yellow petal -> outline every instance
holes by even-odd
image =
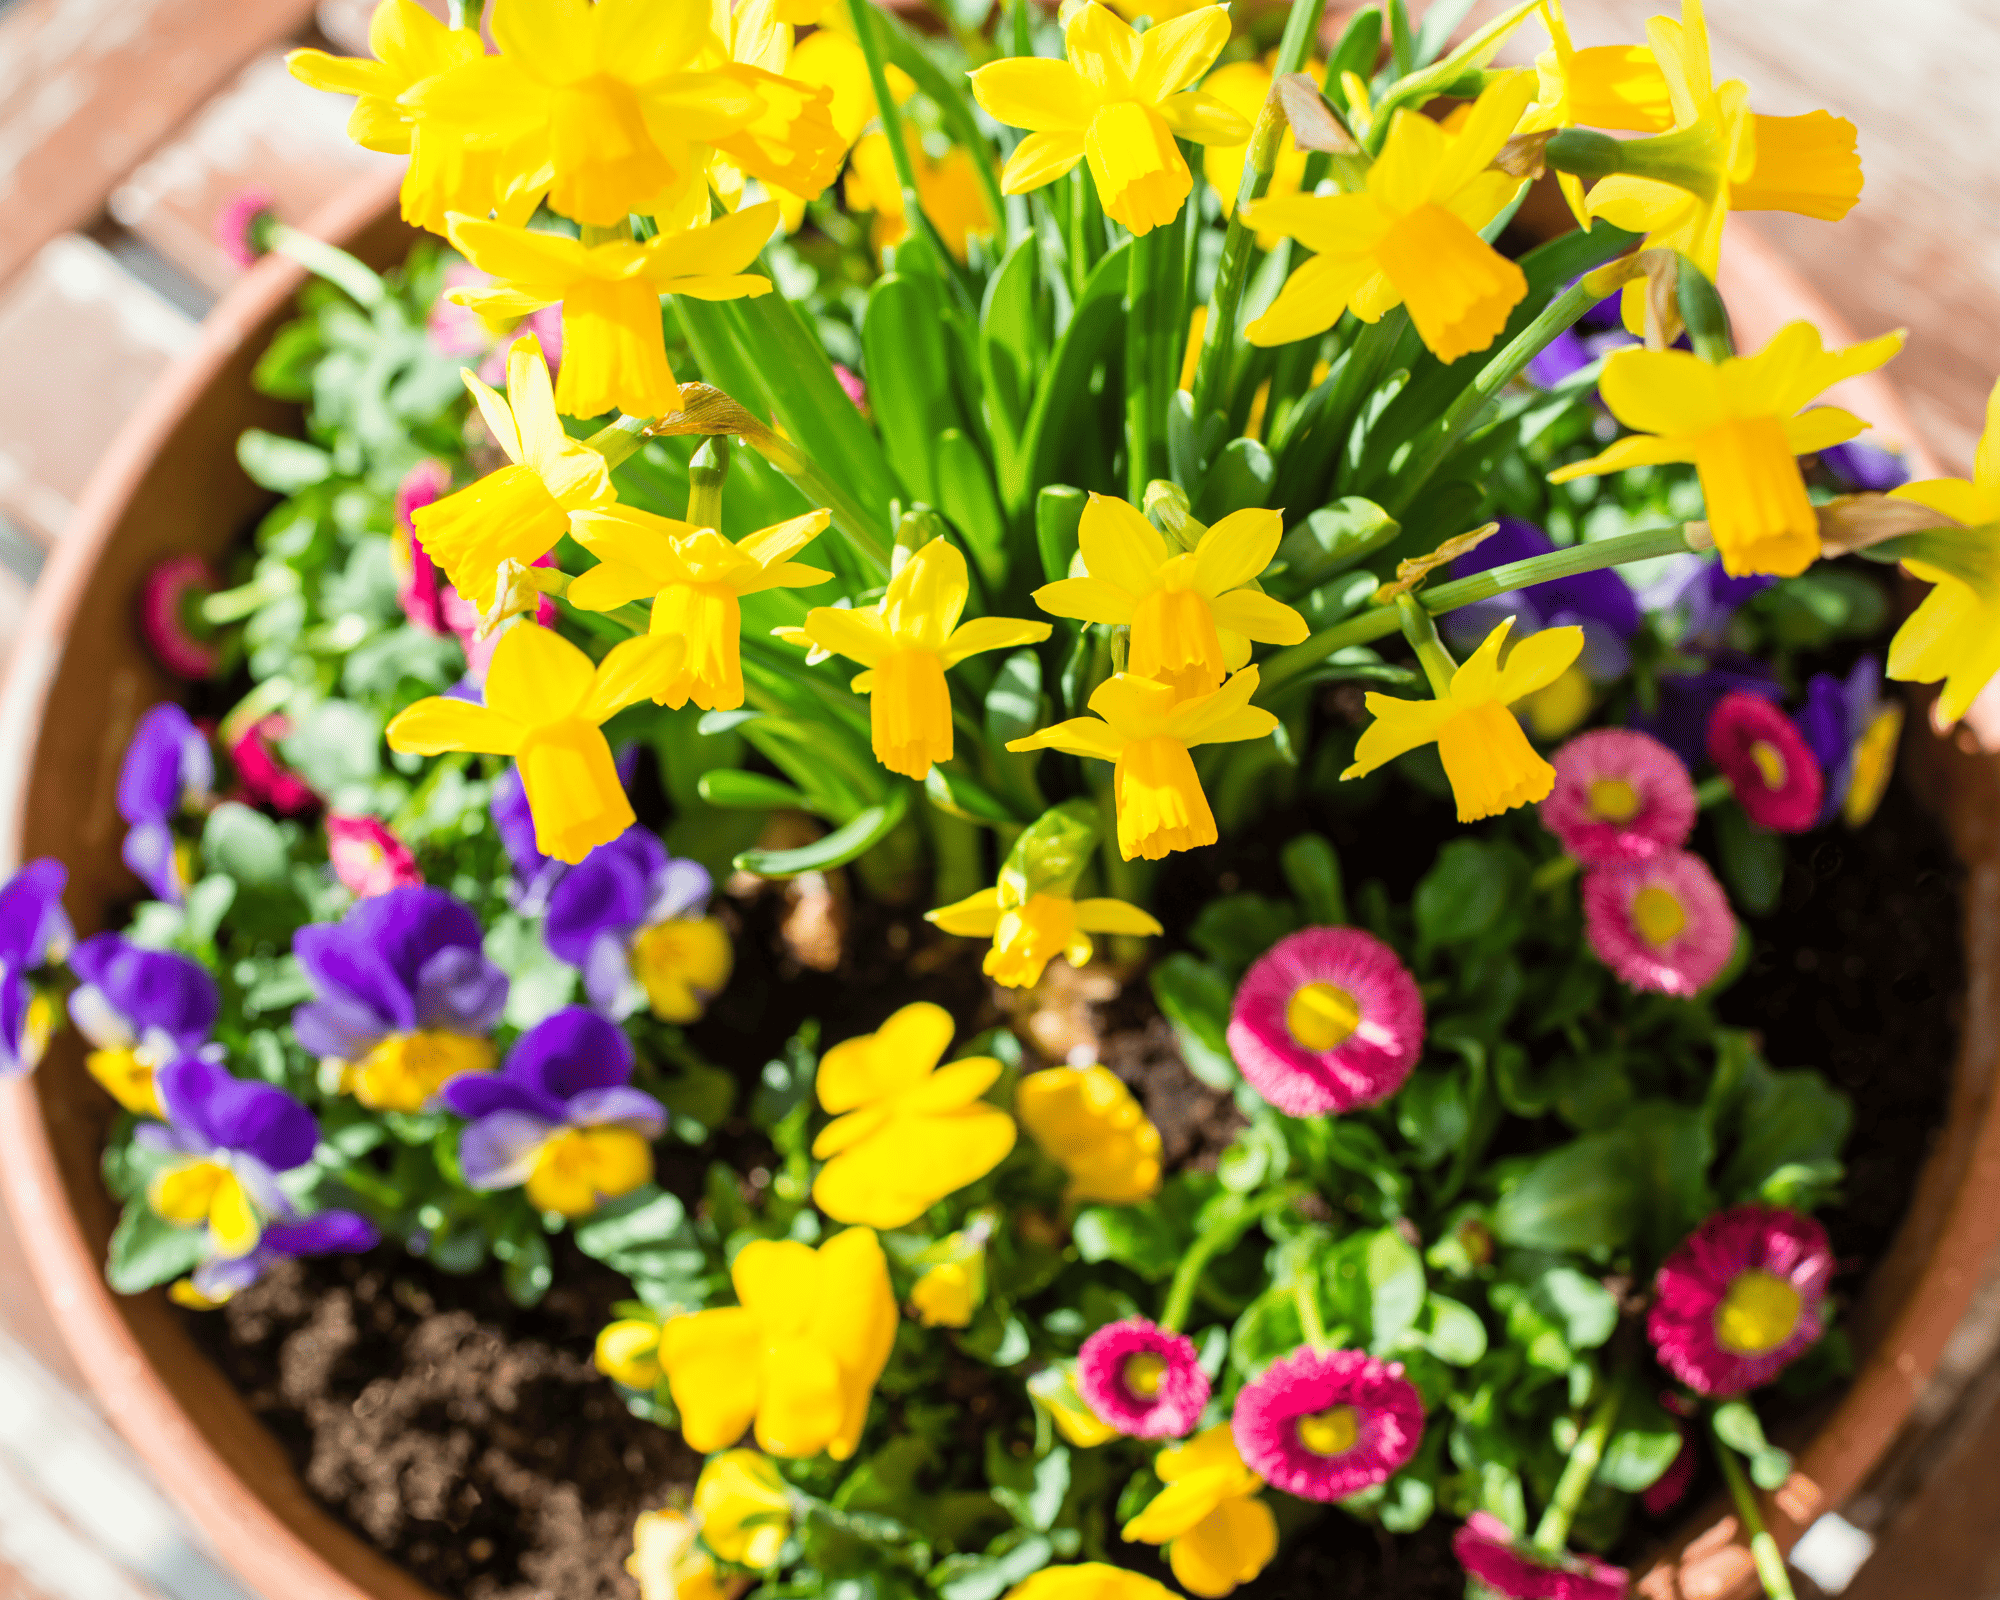
[[[1242,589],[1219,597],[1211,603],[1217,627],[1263,643],[1290,645],[1302,642],[1309,636],[1309,627],[1302,614],[1272,597],[1254,590]]]
[[[1015,148],[1002,174],[1002,191],[1009,195],[1023,194],[1043,186],[1073,169],[1085,156],[1085,142],[1083,133],[1064,130],[1032,133]]]
[[[894,1012],[875,1033],[843,1042],[826,1052],[817,1071],[816,1089],[822,1108],[830,1112],[846,1111],[908,1088],[925,1078],[941,1059],[957,1027],[948,1011],[930,1002],[915,1002]]]
[[[1092,492],[1079,521],[1079,544],[1089,576],[1134,596],[1144,594],[1156,585],[1158,569],[1166,563],[1170,553],[1163,539],[1142,513],[1121,499]]]
[[[998,887],[987,887],[952,905],[938,908],[926,913],[926,919],[944,931],[962,937],[990,937],[996,929],[1001,915],[1000,897]]]
[[[1070,754],[1114,762],[1126,743],[1125,738],[1105,722],[1093,717],[1068,719],[1008,743],[1006,750],[1016,753],[1048,748],[1058,749]]]
[[[473,265],[514,287],[549,302],[562,300],[571,285],[588,274],[583,260],[589,253],[578,240],[559,234],[507,226],[475,217],[455,215],[448,220],[450,241]]]
[[[1548,474],[1550,483],[1563,483],[1587,476],[1621,471],[1634,466],[1691,461],[1696,457],[1692,439],[1635,434],[1616,441],[1597,456],[1565,466]]]
[[[1204,145],[1233,146],[1243,144],[1249,136],[1251,125],[1232,107],[1217,96],[1199,91],[1189,91],[1168,97],[1158,105],[1159,115],[1178,137]]]
[[[226,1259],[237,1259],[249,1255],[257,1246],[261,1233],[261,1224],[245,1187],[233,1174],[225,1172],[217,1184],[211,1198],[208,1216],[209,1228],[219,1254]]]
[[[652,284],[638,280],[614,283],[581,283],[573,287],[563,305],[563,353],[554,406],[564,415],[588,418],[619,411],[639,418],[665,415],[682,410],[682,393],[667,359],[657,291]]]
[[[570,604],[582,610],[609,611],[631,602],[653,596],[662,585],[654,575],[620,561],[605,561],[580,575],[572,581],[565,597]]]
[[[761,566],[772,567],[787,560],[829,527],[830,511],[820,508],[748,535],[738,543],[738,548]]]
[[[1316,337],[1326,332],[1348,307],[1359,288],[1376,273],[1371,260],[1364,258],[1343,258],[1325,254],[1312,257],[1293,271],[1271,306],[1245,329],[1245,336],[1253,345],[1268,347]],[[1258,210],[1258,226],[1263,227],[1264,210]]]
[[[385,736],[392,750],[428,756],[457,751],[512,756],[519,748],[524,732],[520,725],[486,707],[449,697],[430,697],[412,704],[390,721]]]
[[[1554,768],[1535,753],[1516,717],[1496,701],[1489,699],[1456,710],[1437,730],[1440,755],[1457,802],[1458,820],[1471,822],[1547,798],[1554,786]]]
[[[1163,932],[1162,926],[1150,913],[1117,899],[1098,897],[1075,902],[1075,919],[1077,927],[1088,932],[1134,936],[1156,936]]]
[[[1168,1550],[1169,1564],[1178,1583],[1192,1595],[1214,1600],[1256,1577],[1269,1563],[1277,1551],[1277,1529],[1273,1513],[1261,1498],[1236,1498],[1223,1501],[1211,1515],[1175,1541]]]
[[[836,607],[817,607],[809,612],[802,626],[806,638],[817,648],[847,657],[871,668],[877,665],[891,646],[875,607],[859,610]]]
[[[778,225],[778,208],[773,201],[747,207],[702,226],[654,239],[645,249],[644,275],[664,289],[671,288],[673,279],[738,274],[751,263],[770,240]]]
[[[1585,640],[1581,627],[1566,626],[1542,630],[1515,643],[1499,673],[1499,699],[1510,703],[1545,687],[1559,679],[1581,653]]]
[[[755,1240],[740,1249],[731,1264],[731,1283],[743,1307],[757,1317],[761,1326],[771,1335],[789,1335],[803,1328],[810,1313],[811,1304],[820,1289],[820,1262],[813,1248],[797,1240]]]
[[[1038,643],[1048,638],[1053,630],[1049,624],[1008,618],[989,617],[973,619],[959,626],[950,634],[941,653],[944,664],[948,667],[975,654]]]
[[[1721,369],[1689,352],[1626,349],[1617,350],[1607,359],[1599,388],[1607,407],[1624,424],[1642,432],[1669,436],[1700,433],[1726,416],[1726,398],[1718,376]]]
[[[762,1327],[754,1311],[731,1306],[670,1318],[661,1331],[660,1362],[668,1377],[669,1390],[680,1416],[683,1436],[691,1448],[706,1453],[728,1448],[743,1436],[755,1414],[763,1388]]]
[[[1259,578],[1274,557],[1283,532],[1281,514],[1275,510],[1245,509],[1231,513],[1212,526],[1201,539],[1195,551],[1196,586],[1212,599]]]
[[[595,669],[588,656],[554,631],[525,620],[506,630],[493,650],[485,688],[485,698],[492,711],[527,728],[573,716],[591,689]]]
[[[1850,440],[1868,429],[1869,424],[1841,408],[1833,406],[1814,406],[1782,423],[1787,446],[1794,455],[1810,454]]]
[[[656,684],[678,670],[687,650],[687,640],[673,635],[650,634],[621,641],[600,662],[576,715],[584,721],[599,725],[626,707],[654,693]]]
[[[865,1228],[847,1228],[819,1247],[823,1265],[823,1292],[813,1311],[809,1332],[840,1363],[846,1411],[827,1451],[836,1461],[849,1458],[858,1444],[874,1384],[886,1365],[900,1320],[883,1253],[875,1233]]]
[[[1085,153],[1105,214],[1141,235],[1175,220],[1192,189],[1192,177],[1170,128],[1154,108],[1128,99],[1103,105],[1093,117],[1085,136]]]
[[[968,75],[975,99],[987,113],[1001,123],[1038,132],[1083,132],[1099,98],[1070,63],[1037,57],[1010,57],[990,63]]]
[[[966,558],[948,539],[935,538],[920,548],[891,580],[881,606],[882,626],[896,644],[904,648],[941,653],[964,608],[970,590]]]
[[[1049,615],[1108,625],[1130,624],[1133,614],[1133,598],[1126,591],[1098,577],[1088,576],[1058,580],[1032,591],[1031,599]]]
[[[1793,117],[1754,116],[1755,164],[1748,178],[1731,186],[1730,204],[1732,210],[1781,210],[1829,221],[1840,221],[1857,201],[1864,185],[1853,123],[1821,110]]]
[[[1205,72],[1229,40],[1231,31],[1229,6],[1212,4],[1166,21],[1158,21],[1140,38],[1141,61],[1132,86],[1135,99],[1156,103],[1187,88]]]
[[[1374,719],[1357,740],[1353,765],[1342,774],[1343,779],[1363,776],[1407,752],[1436,740],[1440,729],[1455,711],[1450,700],[1426,700],[1408,701],[1373,692],[1366,696],[1366,707]]]

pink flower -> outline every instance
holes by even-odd
[[[450,492],[453,471],[447,462],[437,458],[424,458],[410,468],[399,483],[394,496],[395,527],[405,537],[413,537],[412,513],[434,503]]]
[[[1817,1222],[1789,1210],[1747,1204],[1710,1217],[1670,1256],[1657,1275],[1647,1333],[1662,1364],[1689,1388],[1704,1395],[1735,1395],[1764,1384],[1821,1337],[1833,1260],[1826,1232]]]
[[[559,374],[563,355],[562,311],[560,306],[548,306],[530,313],[504,337],[496,341],[479,369],[479,376],[492,387],[504,386],[507,352],[515,338],[529,334],[536,338],[552,379]]]
[[[1555,1554],[1536,1550],[1526,1541],[1516,1539],[1505,1523],[1484,1511],[1474,1513],[1455,1535],[1452,1550],[1470,1577],[1510,1600],[1624,1600],[1629,1580],[1626,1571],[1589,1556],[1570,1553]]]
[[[1140,1317],[1101,1326],[1086,1339],[1077,1356],[1076,1383],[1079,1394],[1099,1419],[1128,1435],[1145,1438],[1179,1437],[1192,1432],[1211,1393],[1210,1381],[1199,1365],[1196,1349],[1190,1340]]]
[[[1401,1365],[1383,1363],[1358,1351],[1301,1349],[1271,1365],[1239,1393],[1231,1423],[1243,1462],[1273,1486],[1298,1497],[1323,1502],[1337,1501],[1386,1480],[1415,1454],[1424,1430],[1424,1406],[1416,1389],[1404,1378]]]
[[[281,816],[295,816],[310,810],[319,803],[319,797],[299,776],[283,764],[275,749],[276,743],[290,732],[290,720],[280,715],[270,715],[251,724],[230,748],[230,758],[237,774],[238,798],[244,803],[270,810]]]
[[[147,573],[141,593],[140,614],[142,634],[155,656],[168,671],[187,680],[203,680],[212,676],[220,663],[220,650],[213,639],[198,634],[197,608],[202,600],[219,586],[213,569],[202,557],[181,554],[159,562]]]
[[[250,267],[268,249],[257,238],[258,225],[261,220],[272,215],[275,199],[269,190],[253,185],[236,192],[218,210],[212,224],[213,237],[229,259],[240,267]]]
[[[1695,995],[1721,972],[1735,948],[1736,925],[1724,892],[1701,857],[1675,849],[1651,860],[1594,869],[1583,879],[1582,898],[1589,940],[1601,960],[1624,982],[1634,988],[1683,997]]]
[[[1803,832],[1815,825],[1824,797],[1824,776],[1803,736],[1781,710],[1754,695],[1736,691],[1722,698],[1711,715],[1707,733],[1707,755],[1725,776],[1752,823],[1781,832]]]
[[[506,352],[518,335],[531,334],[536,338],[553,379],[558,374],[563,351],[561,306],[542,307],[513,325],[492,321],[470,308],[455,303],[441,294],[427,318],[427,332],[433,347],[446,356],[482,358],[477,375],[490,386],[504,385]],[[491,276],[461,260],[447,266],[443,280],[443,290],[487,287],[494,281]]]
[[[1253,965],[1237,990],[1227,1036],[1230,1049],[1251,1085],[1280,1112],[1299,1117],[1376,1103],[1395,1091],[1406,1080],[1424,1041],[1424,1010],[1418,987],[1391,949],[1368,933],[1348,927],[1312,927],[1285,937]]]
[[[1623,729],[1602,729],[1583,734],[1564,745],[1554,756],[1555,788],[1539,808],[1543,823],[1581,864],[1594,867],[1644,860],[1685,844],[1699,811],[1694,786],[1679,758],[1665,745],[1645,733]]]
[[[836,362],[833,367],[835,375],[843,390],[855,406],[866,416],[869,411],[866,387],[862,379],[850,369]]]
[[[410,851],[383,822],[373,817],[329,813],[326,819],[329,859],[339,882],[357,897],[368,898],[396,888],[422,886],[426,882]]]
[[[1684,1425],[1681,1430],[1681,1444],[1677,1456],[1660,1478],[1641,1493],[1642,1504],[1648,1514],[1656,1517],[1664,1515],[1684,1498],[1694,1478],[1697,1460],[1695,1451]]]

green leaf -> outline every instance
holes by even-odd
[[[1623,1244],[1631,1238],[1640,1220],[1642,1193],[1633,1142],[1621,1133],[1590,1136],[1560,1147],[1535,1160],[1517,1183],[1501,1196],[1492,1211],[1494,1234],[1509,1244],[1535,1249],[1584,1251]]]
[[[943,310],[936,284],[926,279],[892,272],[878,280],[868,295],[861,328],[869,403],[889,461],[908,498],[939,505],[940,501],[933,451],[940,428],[958,421],[943,344],[937,333]]]
[[[245,431],[238,440],[237,457],[246,474],[261,487],[279,494],[290,495],[326,480],[333,471],[333,458],[329,453],[303,441],[284,437],[254,428]]]
[[[1489,931],[1525,888],[1526,862],[1515,849],[1477,839],[1461,837],[1448,842],[1414,891],[1413,909],[1420,938],[1429,945],[1452,945],[1473,941]]]
[[[988,285],[981,312],[979,354],[985,403],[994,439],[995,456],[1004,477],[1011,472],[1019,454],[1038,370],[1044,357],[1044,329],[1037,307],[1040,242],[1030,230],[1015,241]]]
[[[1489,1345],[1485,1324],[1475,1312],[1461,1302],[1432,1293],[1426,1302],[1423,1335],[1425,1348],[1439,1359],[1455,1366],[1470,1367],[1484,1356]]]
[[[1338,1317],[1361,1333],[1372,1353],[1385,1354],[1415,1325],[1424,1308],[1427,1290],[1422,1258],[1397,1229],[1390,1227],[1348,1236],[1328,1252],[1324,1265],[1325,1279]]]
[[[809,871],[826,871],[855,859],[886,837],[902,820],[909,806],[910,786],[897,783],[883,802],[863,809],[851,821],[809,845],[785,850],[748,850],[736,856],[734,867],[770,878],[792,877]]]
[[[1060,484],[1045,486],[1036,497],[1036,529],[1038,550],[1045,580],[1052,583],[1069,576],[1072,561],[1078,550],[1078,532],[1081,515],[1089,500],[1083,490]]]
[[[1266,447],[1255,439],[1240,437],[1229,441],[1214,462],[1193,512],[1201,521],[1213,523],[1238,510],[1269,505],[1276,468]]]
[[[1078,1254],[1089,1263],[1111,1260],[1128,1267],[1150,1281],[1162,1281],[1171,1276],[1187,1246],[1187,1236],[1154,1206],[1092,1206],[1077,1214],[1072,1234]]]
[[[1073,433],[1089,431],[1079,425],[1079,412],[1093,412],[1102,403],[1092,390],[1090,377],[1113,333],[1123,324],[1123,303],[1129,277],[1128,258],[1132,245],[1129,239],[1105,254],[1092,270],[1069,323],[1058,340],[1038,386],[1014,476],[1000,485],[1003,502],[1015,513],[1025,509],[1036,486],[1058,481],[1057,464],[1063,448]]]
[[[207,1252],[207,1229],[203,1227],[179,1227],[160,1218],[141,1195],[128,1201],[109,1242],[105,1275],[112,1290],[121,1294],[136,1294],[187,1274],[203,1261]]]
[[[1287,885],[1299,903],[1307,924],[1319,926],[1343,926],[1347,920],[1340,861],[1332,845],[1322,835],[1309,833],[1296,836],[1285,845],[1280,854],[1280,863]]]
[[[937,505],[960,531],[967,553],[971,555],[988,587],[997,591],[1007,581],[1008,567],[1004,521],[986,461],[976,444],[958,428],[945,428],[936,434],[935,457]]]
[[[1460,1072],[1420,1069],[1412,1074],[1393,1100],[1397,1129],[1414,1147],[1412,1158],[1419,1167],[1430,1167],[1461,1146],[1471,1129],[1471,1108]]]
[[[1226,970],[1239,973],[1300,925],[1297,913],[1289,903],[1247,893],[1217,897],[1205,904],[1188,930],[1189,941]]]
[[[1851,1101],[1812,1070],[1776,1072],[1754,1061],[1745,1079],[1737,1117],[1737,1142],[1718,1179],[1717,1188],[1725,1204],[1735,1204],[1758,1197],[1763,1185],[1789,1168],[1837,1159],[1850,1130],[1853,1114]]]
[[[238,802],[223,802],[211,813],[204,827],[201,847],[204,864],[238,884],[266,888],[284,885],[289,875],[289,858],[283,831],[275,821]]]
[[[1626,1493],[1639,1493],[1652,1486],[1673,1464],[1683,1447],[1684,1439],[1680,1424],[1652,1395],[1635,1385],[1629,1386],[1620,1406],[1616,1427],[1603,1455],[1597,1475],[1600,1480]]]
[[[1240,1077],[1227,1045],[1227,1030],[1233,997],[1232,987],[1221,973],[1183,952],[1176,952],[1154,966],[1149,981],[1157,1004],[1174,1029],[1189,1071],[1210,1087],[1227,1090],[1235,1086]]]
[[[1752,915],[1765,915],[1777,908],[1782,888],[1785,864],[1785,848],[1782,836],[1752,824],[1740,805],[1732,800],[1714,809],[1713,816],[1721,874],[1736,903]]]
[[[748,810],[786,809],[814,810],[813,805],[801,791],[767,775],[734,769],[720,769],[703,773],[696,784],[699,797],[709,804],[724,808]]]
[[[925,791],[930,801],[940,809],[967,821],[995,827],[1016,827],[1030,819],[975,778],[958,762],[932,766],[925,780]]]
[[[333,799],[344,786],[369,783],[379,775],[382,744],[382,722],[362,707],[350,701],[331,699],[318,702],[281,741],[282,756],[317,793]]]
[[[1622,1130],[1630,1141],[1640,1183],[1645,1242],[1654,1258],[1664,1257],[1714,1207],[1706,1176],[1715,1151],[1706,1120],[1698,1109],[1663,1100],[1645,1100],[1629,1107],[1622,1120]]]

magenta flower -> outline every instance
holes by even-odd
[[[1564,745],[1554,756],[1555,787],[1540,807],[1541,821],[1582,865],[1596,867],[1645,860],[1682,846],[1693,829],[1699,805],[1687,769],[1670,749],[1649,735],[1625,729],[1600,729],[1583,734]]]
[[[221,654],[214,639],[206,634],[197,616],[200,603],[219,586],[208,561],[196,555],[179,555],[160,561],[147,573],[141,590],[140,617],[142,635],[153,654],[171,674],[196,682],[213,676]]]
[[[1781,1369],[1817,1341],[1824,1329],[1826,1297],[1834,1263],[1826,1233],[1816,1221],[1786,1209],[1745,1205],[1711,1216],[1670,1256],[1657,1275],[1647,1332],[1661,1363],[1686,1386],[1703,1395],[1733,1396],[1771,1381]]]
[[[1239,1393],[1231,1426],[1242,1461],[1273,1486],[1301,1498],[1324,1502],[1338,1501],[1388,1479],[1416,1453],[1424,1428],[1424,1403],[1399,1364],[1387,1364],[1355,1350],[1318,1351],[1305,1347],[1273,1363]]]
[[[1724,697],[1709,718],[1706,753],[1727,779],[1752,823],[1781,832],[1802,832],[1811,828],[1819,816],[1825,788],[1824,778],[1808,744],[1793,723],[1776,706],[1751,694],[1733,693]]]
[[[1076,1381],[1079,1394],[1100,1419],[1125,1434],[1143,1438],[1181,1437],[1193,1431],[1211,1394],[1210,1380],[1200,1367],[1193,1342],[1144,1318],[1130,1318],[1100,1327],[1085,1340],[1078,1354]]]
[[[1682,1423],[1680,1448],[1674,1460],[1660,1478],[1642,1492],[1641,1499],[1646,1513],[1655,1517],[1663,1516],[1684,1498],[1695,1477],[1697,1457],[1685,1425]]]
[[[247,268],[268,251],[268,246],[259,239],[260,225],[272,216],[275,200],[270,191],[257,185],[236,191],[216,213],[212,226],[213,237],[228,258],[237,266]]]
[[[549,306],[533,312],[514,325],[493,322],[469,308],[457,304],[441,295],[427,318],[427,332],[433,347],[446,356],[481,357],[477,375],[492,387],[504,385],[506,352],[517,336],[532,335],[537,341],[552,378],[558,374],[563,354],[560,306]],[[442,284],[445,290],[489,287],[494,281],[490,275],[462,260],[447,266]]]
[[[833,370],[843,391],[854,405],[866,416],[870,414],[865,383],[858,375],[844,365],[835,362]]]
[[[326,819],[329,860],[340,883],[359,898],[381,895],[394,888],[422,885],[425,880],[411,852],[382,821],[373,817],[329,813]]]
[[[1251,967],[1237,990],[1227,1036],[1231,1051],[1249,1083],[1278,1110],[1295,1117],[1345,1111],[1382,1100],[1402,1085],[1422,1050],[1425,1024],[1422,998],[1414,981],[1388,946],[1364,931],[1346,927],[1312,927],[1283,938]]]
[[[1453,1552],[1471,1578],[1510,1600],[1622,1600],[1628,1590],[1628,1572],[1584,1554],[1540,1552],[1526,1541],[1517,1539],[1501,1519],[1483,1511],[1474,1513],[1453,1538]]]
[[[230,747],[230,758],[237,777],[239,800],[287,817],[308,812],[320,803],[313,788],[281,761],[275,745],[291,731],[290,719],[276,713],[254,721]]]
[[[439,501],[451,490],[452,472],[449,464],[438,458],[430,457],[421,460],[411,467],[399,483],[394,496],[394,518],[397,532],[406,538],[413,537],[412,512]]]
[[[1704,861],[1690,852],[1674,850],[1650,860],[1594,869],[1583,879],[1582,899],[1589,939],[1600,959],[1624,982],[1634,988],[1683,997],[1692,996],[1713,981],[1727,963],[1735,946],[1736,924],[1723,890]]]

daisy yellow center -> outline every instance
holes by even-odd
[[[1295,1427],[1300,1443],[1309,1451],[1322,1456],[1336,1456],[1352,1449],[1358,1438],[1358,1420],[1352,1406],[1335,1406],[1324,1411],[1300,1417]]]
[[[1307,1050],[1322,1052],[1336,1048],[1351,1036],[1361,1020],[1358,1004],[1350,993],[1328,982],[1311,982],[1295,991],[1286,1006],[1286,1025],[1293,1038]]]
[[[1631,910],[1633,924],[1644,938],[1654,946],[1665,946],[1679,936],[1686,927],[1687,917],[1681,902],[1668,889],[1655,885],[1648,885],[1640,890],[1633,899]]]
[[[1590,784],[1588,792],[1588,804],[1593,817],[1601,821],[1622,822],[1630,820],[1639,810],[1640,800],[1637,790],[1630,782],[1621,778],[1600,778]]]
[[[1156,1354],[1141,1352],[1127,1358],[1121,1367],[1121,1379],[1125,1386],[1133,1395],[1143,1398],[1152,1398],[1158,1394],[1166,1367],[1165,1362]]]
[[[1780,1347],[1792,1337],[1800,1320],[1802,1304],[1798,1291],[1789,1282],[1773,1274],[1753,1269],[1735,1276],[1714,1314],[1714,1332],[1721,1346],[1737,1354],[1762,1355]]]
[[[1761,780],[1768,790],[1777,791],[1786,785],[1788,769],[1784,756],[1775,746],[1766,741],[1758,740],[1750,745],[1749,754],[1758,771]]]

